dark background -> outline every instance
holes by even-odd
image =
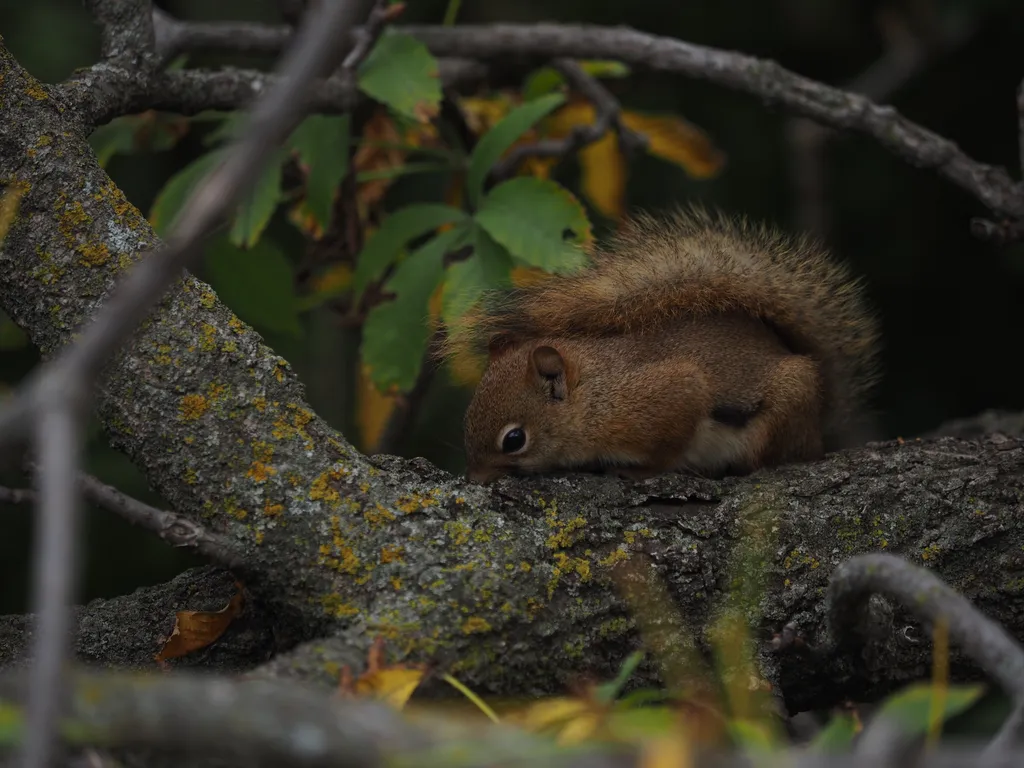
[[[765,109],[756,99],[704,83],[646,74],[613,85],[628,108],[674,112],[704,128],[728,157],[724,171],[712,181],[693,181],[679,168],[654,158],[641,158],[632,166],[629,205],[656,209],[693,198],[789,228],[805,227],[814,205],[825,213],[823,234],[834,251],[864,277],[884,325],[884,379],[875,399],[881,437],[911,436],[987,408],[1021,409],[1024,397],[1017,380],[1017,347],[1024,325],[1019,309],[1024,292],[1024,247],[1000,249],[971,239],[969,217],[987,214],[971,197],[933,173],[912,168],[864,137],[834,135],[823,152],[824,187],[809,199],[794,182],[798,166],[789,116]],[[1024,73],[1024,4],[1017,0],[909,0],[893,2],[842,0],[697,0],[683,4],[649,0],[600,4],[581,0],[464,0],[459,21],[562,21],[618,25],[769,58],[798,73],[833,85],[846,85],[879,59],[901,33],[955,44],[936,48],[918,73],[884,98],[907,116],[956,142],[972,157],[1020,173],[1015,94]],[[0,7],[0,34],[19,61],[44,82],[56,82],[96,60],[99,37],[81,0],[34,0]],[[113,595],[168,578],[196,561],[104,511],[89,507],[83,599]],[[264,335],[267,342],[294,365],[307,384],[310,402],[332,423],[354,437],[350,377],[354,348],[325,312],[307,315],[306,335],[300,340]],[[403,452],[425,456],[454,471],[460,470],[461,415],[467,396],[440,377]],[[0,613],[25,611],[31,534],[31,508],[0,505]],[[144,213],[167,178],[203,148],[191,137],[169,152],[113,159],[107,171]],[[132,495],[160,504],[139,473],[94,430],[88,453],[88,470]],[[278,20],[271,0],[183,0],[158,4],[181,18]],[[14,385],[38,360],[33,349],[18,344],[18,331],[0,314],[0,387]],[[444,0],[410,1],[405,21],[438,23],[445,12]],[[277,220],[269,233],[288,249],[300,249],[294,230]],[[393,193],[393,205],[429,192],[412,184]],[[190,65],[209,63],[268,64],[260,60],[192,57]],[[571,162],[558,178],[572,183],[575,172]]]

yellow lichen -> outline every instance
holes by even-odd
[[[627,552],[621,549],[616,548],[604,558],[598,561],[598,565],[605,567],[611,567],[618,563],[629,559],[629,556]]]
[[[332,536],[332,545],[323,544],[320,548],[320,563],[340,573],[355,575],[361,563],[359,558],[348,544],[342,534],[340,519],[336,516],[331,516],[330,521]]]
[[[368,507],[363,511],[364,518],[373,528],[377,528],[396,519],[395,514],[377,502],[372,508]]]
[[[316,501],[323,501],[333,504],[340,502],[340,495],[338,491],[330,485],[333,482],[339,482],[348,474],[346,469],[341,468],[337,468],[323,473],[314,480],[310,489],[309,498]]]
[[[267,401],[265,397],[259,396],[253,399],[253,405],[260,413],[264,412],[267,406]]]
[[[462,625],[461,630],[465,635],[486,632],[491,630],[491,625],[484,619],[480,617],[470,617]]]
[[[462,546],[468,542],[472,531],[468,525],[459,521],[450,521],[443,524],[450,538],[452,539],[455,546]]]
[[[179,402],[179,420],[186,421],[198,420],[205,413],[209,406],[204,396],[197,394],[191,394],[183,396]]]
[[[269,500],[265,502],[263,510],[264,514],[269,517],[275,517],[281,515],[285,507],[281,504],[271,503]]]
[[[321,603],[324,610],[328,615],[338,618],[343,618],[357,615],[359,611],[354,607],[344,602],[340,595],[332,593],[321,597]]]
[[[217,331],[216,327],[208,323],[203,323],[200,329],[200,349],[207,352],[216,350],[216,335]]]
[[[207,389],[207,393],[210,399],[215,402],[221,399],[227,391],[227,386],[222,383],[214,381],[210,383]]]
[[[404,547],[398,546],[394,547],[384,546],[381,551],[381,563],[401,562],[404,558]]]

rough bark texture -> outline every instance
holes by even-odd
[[[1020,514],[1022,448],[1015,439],[889,443],[830,457],[822,462],[717,483],[673,475],[635,484],[598,476],[503,481],[489,490],[468,484],[421,461],[362,456],[310,410],[294,372],[220,302],[207,285],[185,275],[107,368],[97,408],[113,444],[129,455],[176,511],[229,538],[247,566],[241,574],[283,645],[333,633],[334,640],[303,645],[261,671],[335,684],[338,663],[351,663],[379,633],[399,655],[437,658],[472,687],[485,692],[543,693],[557,689],[581,671],[610,676],[636,642],[633,619],[611,583],[625,563],[650,563],[630,572],[636,588],[663,583],[700,646],[725,596],[756,586],[762,591],[746,609],[759,642],[793,619],[812,643],[824,642],[824,590],[834,565],[854,553],[883,550],[926,563],[1018,636],[1024,636],[1018,598],[1024,583],[1024,527]],[[25,189],[18,216],[0,252],[0,303],[47,356],[66,343],[140,251],[158,242],[149,226],[95,162],[69,89],[47,89],[31,77],[0,47],[0,183]],[[762,672],[780,684],[790,707],[827,706],[843,695],[870,696],[927,671],[928,643],[903,643],[899,615],[866,658],[770,656],[761,642]],[[97,656],[111,662],[142,659],[137,646],[129,641]],[[668,640],[685,648],[694,640],[679,633]]]
[[[167,583],[139,589],[130,594],[107,600],[94,600],[76,610],[77,634],[75,648],[76,658],[83,663],[143,670],[154,668],[154,658],[174,629],[176,611],[221,611],[237,591],[235,580],[229,572],[210,566],[189,570]],[[268,618],[261,609],[250,601],[217,642],[207,648],[166,662],[172,668],[193,667],[216,670],[228,673],[248,670],[266,661],[276,649]],[[18,666],[30,658],[33,616],[0,616],[0,666]]]

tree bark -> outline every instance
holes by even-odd
[[[177,512],[226,537],[244,563],[241,575],[282,645],[333,635],[275,658],[260,674],[284,674],[335,685],[337,669],[382,634],[398,657],[434,658],[478,691],[538,694],[557,689],[583,672],[610,676],[637,642],[636,619],[615,586],[617,581],[643,597],[665,587],[688,633],[668,627],[659,637],[666,648],[706,650],[709,627],[726,604],[738,607],[751,623],[762,673],[775,683],[792,709],[827,706],[843,695],[872,696],[928,671],[929,643],[907,640],[899,610],[865,658],[849,659],[830,653],[773,655],[765,642],[788,621],[795,621],[809,643],[827,650],[823,599],[829,575],[838,563],[856,553],[884,550],[926,563],[1017,636],[1024,636],[1020,602],[1024,532],[1020,521],[1021,445],[1015,438],[877,444],[803,465],[716,482],[668,474],[642,483],[584,475],[501,481],[490,489],[471,485],[422,461],[363,456],[312,411],[291,368],[194,277],[185,274],[108,367],[98,392],[97,410],[113,445],[126,453]],[[86,141],[88,126],[64,90],[43,87],[0,48],[0,180],[25,190],[17,218],[0,251],[0,304],[48,357],[70,340],[126,269],[158,241],[147,222],[99,167]],[[653,661],[640,667],[641,682],[658,674]]]

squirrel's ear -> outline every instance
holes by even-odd
[[[560,353],[553,347],[544,345],[534,349],[532,355],[532,363],[537,376],[550,397],[557,400],[563,400],[568,394],[569,385],[565,361]]]
[[[510,348],[514,344],[515,340],[513,334],[506,332],[502,332],[492,335],[488,341],[488,351],[489,359],[492,361]]]

